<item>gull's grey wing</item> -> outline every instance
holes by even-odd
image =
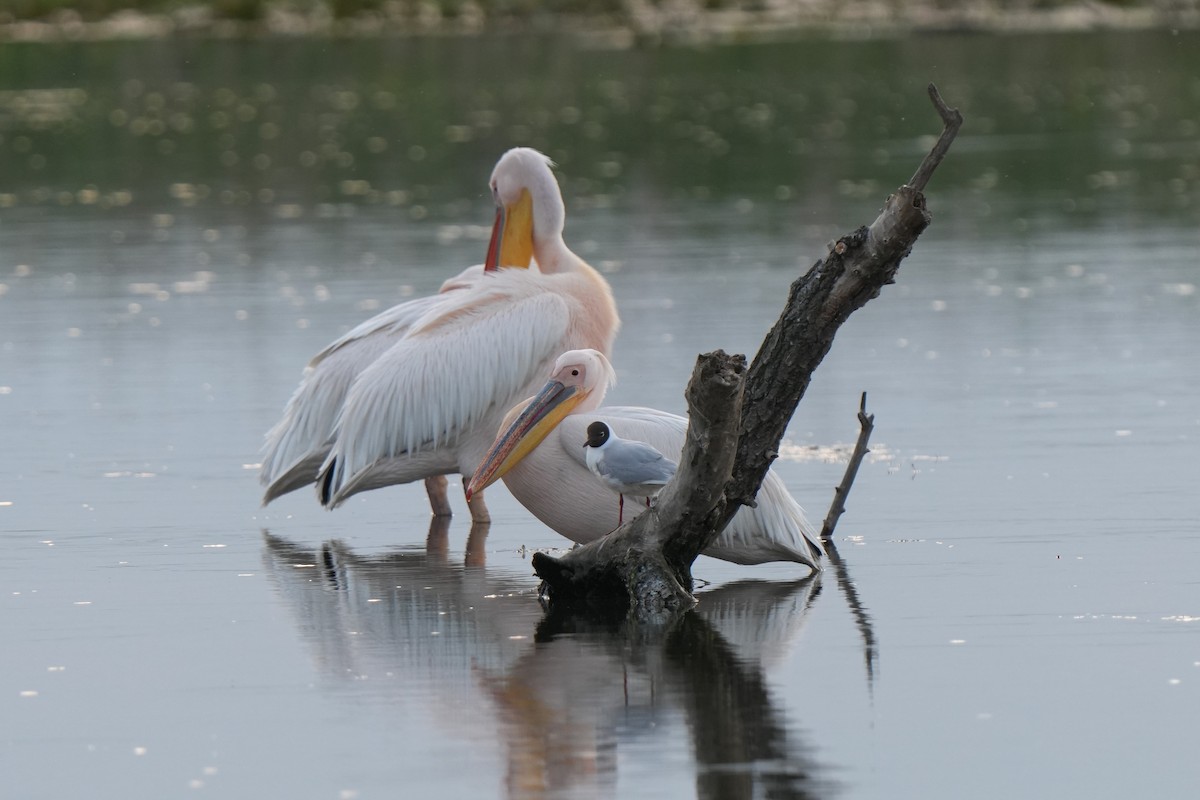
[[[604,451],[604,458],[597,468],[604,474],[626,484],[666,483],[675,473],[677,466],[675,462],[668,459],[658,450],[644,442],[619,439],[612,442]]]

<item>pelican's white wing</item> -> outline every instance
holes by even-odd
[[[486,423],[481,439],[481,456],[507,407],[533,392],[560,351],[570,330],[573,308],[570,300],[540,287],[534,271],[505,269],[454,295],[452,303],[440,304],[410,326],[408,334],[361,373],[348,392],[337,423],[333,447],[321,471],[330,471],[324,482],[323,496],[333,499],[359,473],[384,460],[455,445],[460,437]],[[476,464],[459,464],[460,471],[468,475]]]
[[[286,405],[282,419],[266,434],[259,482],[268,487],[263,503],[314,481],[317,471],[327,455],[338,412],[354,379],[376,359],[403,338],[413,324],[447,301],[448,292],[470,288],[483,273],[482,266],[475,266],[446,281],[438,294],[414,299],[394,306],[368,319],[328,345],[313,358],[305,369],[300,384]]]

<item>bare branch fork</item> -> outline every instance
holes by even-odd
[[[930,83],[926,89],[943,122],[944,128],[933,148],[925,157],[907,185],[919,192],[923,192],[931,176],[948,151],[963,122],[963,118],[960,112],[947,106],[935,85]]]
[[[962,123],[962,115],[946,106],[932,84],[928,91],[945,127],[912,179],[889,197],[875,221],[835,241],[827,254],[792,284],[785,307],[748,368],[743,357],[716,352],[700,356],[685,395],[689,406],[689,429],[678,472],[652,508],[604,538],[556,558],[537,552],[532,561],[553,606],[607,616],[661,617],[693,606],[691,566],[698,554],[709,546],[742,505],[752,505],[788,424],[818,365],[828,352],[839,325],[893,281],[900,264],[931,220],[922,191],[948,150]]]

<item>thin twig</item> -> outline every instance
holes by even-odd
[[[821,541],[828,548],[833,547],[832,535],[838,520],[845,511],[845,503],[862,460],[869,451],[868,444],[873,427],[874,414],[868,415],[865,410],[866,392],[863,392],[860,399],[860,407],[857,415],[860,425],[859,435],[841,483],[835,490],[834,499],[824,521],[821,533]]]
[[[929,95],[944,124],[944,128],[932,150],[927,154],[907,185],[919,192],[923,192],[931,176],[948,151],[963,122],[963,118],[960,112],[947,106],[934,84],[930,83],[928,87]]]

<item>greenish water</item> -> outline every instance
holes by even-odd
[[[1156,34],[1023,37],[952,36],[615,52],[526,38],[0,45],[0,643],[0,768],[7,798],[480,797],[1188,797],[1200,780],[1193,752],[1200,679],[1196,446],[1200,389],[1200,36]],[[813,518],[821,517],[842,471],[860,391],[877,417],[872,449],[838,529],[844,565],[809,581],[791,565],[737,566],[700,559],[701,606],[669,631],[593,629],[542,614],[528,550],[566,545],[501,490],[490,491],[491,529],[471,529],[458,496],[453,521],[432,526],[421,486],[366,492],[331,515],[301,491],[260,509],[257,452],[311,354],[376,310],[435,288],[484,254],[492,211],[485,178],[505,147],[532,144],[556,157],[568,205],[567,242],[606,273],[622,316],[612,401],[677,411],[697,351],[754,351],[793,279],[836,235],[870,221],[888,192],[911,175],[940,126],[923,90],[932,79],[968,122],[928,189],[934,221],[888,289],[844,326],[789,429],[776,470]]]
[[[0,50],[0,148],[5,164],[5,189],[22,206],[87,201],[133,203],[140,207],[251,206],[304,214],[317,203],[393,203],[435,217],[473,216],[485,205],[480,179],[503,148],[528,144],[551,153],[569,173],[568,196],[628,206],[685,198],[714,202],[748,198],[762,203],[775,221],[830,204],[851,214],[878,204],[878,193],[906,179],[935,122],[922,90],[930,80],[967,115],[968,125],[937,179],[942,198],[964,204],[980,230],[1007,234],[1014,217],[1049,224],[1087,224],[1112,215],[1196,220],[1200,180],[1200,35],[1196,34],[1142,33],[1034,37],[930,36],[866,42],[814,41],[692,49],[582,50],[568,42],[520,38],[215,42],[193,41],[75,45],[7,45]]]

